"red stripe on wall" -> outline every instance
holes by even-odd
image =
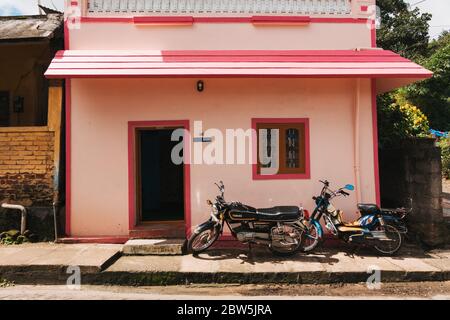
[[[66,155],[66,191],[65,230],[65,234],[70,237],[71,233],[71,79],[65,79],[65,133]],[[70,50],[70,30],[68,27],[68,23],[66,18],[64,21],[64,46],[65,50]]]
[[[234,17],[230,16],[226,17],[217,17],[199,16],[195,17],[191,16],[176,16],[173,18],[191,18],[193,23],[254,23],[266,16],[255,16]],[[314,17],[308,17],[310,21],[303,21],[303,23],[309,22],[316,23],[366,23],[369,19],[361,18],[344,18],[324,17],[320,18]],[[134,23],[134,17],[92,17],[82,17],[80,22],[89,23]],[[271,18],[263,22],[276,24],[279,23],[283,23],[296,22],[292,19],[306,19],[306,16],[267,16]],[[158,18],[165,19],[165,23],[176,22],[175,20],[171,21],[165,16],[135,16],[138,18]]]

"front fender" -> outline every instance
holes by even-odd
[[[313,219],[309,222],[313,224],[314,224],[315,228],[316,227],[318,234],[319,239],[321,240],[323,237],[323,230],[321,225],[320,222],[314,219]]]
[[[193,234],[198,234],[203,231],[209,229],[210,229],[213,227],[220,228],[220,223],[214,222],[211,218],[203,223],[195,227]]]

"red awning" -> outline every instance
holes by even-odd
[[[281,78],[290,77],[313,78],[373,78],[378,79],[378,92],[384,92],[432,76],[432,72],[390,51],[384,50],[265,50],[236,50],[214,51],[196,50],[166,51],[84,50],[69,50],[58,52],[49,67],[45,75],[49,78],[118,78],[167,77],[248,77],[252,78],[271,77]]]

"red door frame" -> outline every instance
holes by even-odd
[[[133,230],[136,226],[136,161],[135,157],[136,145],[136,129],[171,127],[179,127],[185,129],[185,134],[183,139],[184,161],[184,204],[185,232],[187,237],[190,237],[191,227],[191,213],[190,190],[190,145],[189,120],[163,120],[159,121],[128,121],[128,163],[129,197],[129,231]]]

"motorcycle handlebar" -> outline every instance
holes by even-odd
[[[328,187],[329,185],[329,181],[325,180],[326,181],[320,180],[318,181],[320,182],[326,186]]]

